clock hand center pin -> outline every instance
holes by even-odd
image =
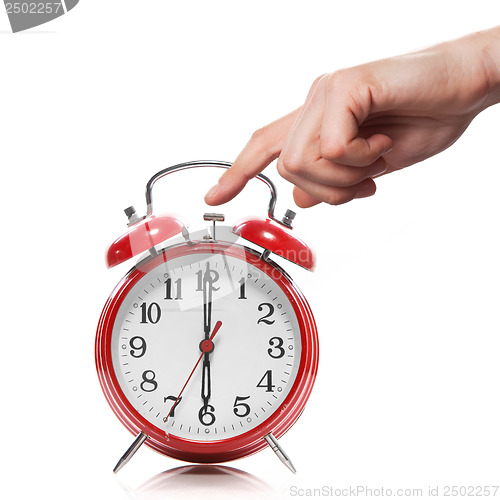
[[[222,325],[222,321],[218,321],[215,325],[212,333],[209,339],[202,341],[200,348],[202,352],[197,361],[194,367],[191,371],[179,394],[175,400],[169,413],[164,419],[165,423],[175,407],[191,378],[206,352],[213,351],[214,346],[213,343],[213,339],[218,332]],[[118,472],[128,463],[148,437],[145,433],[140,432],[132,444],[123,455],[118,462],[113,470],[115,474]]]
[[[202,352],[182,388],[179,394],[172,405],[172,409],[174,408],[178,400],[179,400],[187,385],[191,379],[196,369],[207,351],[203,350],[203,345],[207,349],[213,349],[213,339],[218,332],[222,325],[222,321],[217,321],[217,322],[209,339],[204,341],[200,345],[201,350],[202,348]],[[163,420],[166,422],[173,411],[171,409],[169,413]]]

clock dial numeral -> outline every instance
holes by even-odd
[[[196,291],[203,291],[203,271],[201,270],[196,273],[197,277],[197,286]]]
[[[276,386],[272,384],[272,370],[267,370],[263,376],[260,380],[256,387],[266,388],[266,392],[274,392],[274,387]]]
[[[169,278],[165,281],[166,290],[165,291],[165,299],[167,300],[171,300],[173,299],[172,294],[172,280],[173,279]],[[181,290],[182,284],[182,280],[183,279],[179,278],[174,282],[176,289],[176,293],[175,300],[182,300],[182,294]]]
[[[246,280],[245,278],[241,278],[239,282],[240,286],[240,293],[238,299],[247,299],[246,294]]]
[[[158,386],[158,384],[155,379],[156,375],[154,371],[150,370],[147,370],[143,372],[142,377],[143,380],[140,385],[141,389],[145,392],[152,392],[156,390]]]
[[[143,337],[138,336],[134,336],[136,337],[131,338],[129,342],[129,344],[131,348],[130,355],[135,358],[139,358],[143,356],[144,356],[147,347],[146,342]]]
[[[201,423],[206,426],[210,426],[213,425],[216,419],[214,412],[215,412],[215,408],[211,405],[209,404],[201,407],[199,411],[198,416],[200,423]]]
[[[178,406],[182,399],[182,396],[177,399],[177,397],[172,395],[165,397],[164,398],[164,404],[168,401],[173,401],[175,402],[171,408],[169,412],[168,417],[174,417],[175,410],[177,406]],[[166,419],[167,418],[163,419],[166,420]]]
[[[273,337],[269,340],[269,344],[272,348],[269,348],[267,351],[270,357],[275,358],[273,359],[278,359],[283,357],[285,353],[285,351],[282,346],[284,342],[282,338],[280,337]],[[273,351],[273,347],[277,352]]]
[[[141,322],[143,324],[149,323],[154,324],[158,323],[161,317],[161,309],[158,303],[152,302],[148,307],[146,303],[141,304],[142,315]]]
[[[250,396],[243,397],[237,396],[234,403],[233,408],[233,412],[236,416],[240,417],[244,417],[248,416],[251,410],[249,405],[241,402],[250,398]]]
[[[208,280],[211,287],[212,291],[217,291],[221,287],[214,287],[213,284],[217,282],[220,276],[218,272],[213,269],[209,269],[208,266],[206,271],[201,270],[196,273],[197,277],[197,286],[196,291],[203,291],[203,282],[206,278]]]
[[[251,263],[231,256],[232,248],[224,258],[214,255],[211,242],[203,253],[166,259],[158,258],[158,265],[139,275],[124,299],[117,314],[111,340],[112,360],[119,385],[136,414],[164,433],[184,439],[210,443],[241,436],[257,428],[263,423],[280,415],[280,407],[294,386],[300,365],[302,349],[299,323],[294,305],[286,291],[264,271]]]
[[[275,320],[272,320],[266,319],[270,317],[274,314],[274,306],[270,303],[263,303],[258,306],[258,310],[261,312],[265,310],[266,307],[269,311],[257,321],[257,324],[264,323],[268,325],[275,323]]]

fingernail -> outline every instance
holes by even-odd
[[[375,190],[373,186],[367,186],[356,193],[355,198],[363,198],[371,196],[375,193]]]
[[[219,186],[219,184],[216,184],[209,190],[205,196],[206,199],[210,198],[214,196],[218,190]]]
[[[387,165],[383,164],[384,165],[380,165],[378,168],[374,169],[371,176],[372,178],[381,175],[387,171]]]

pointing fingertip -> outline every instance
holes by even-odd
[[[206,193],[205,197],[205,201],[207,204],[211,204],[217,193],[219,188],[219,184],[216,184]]]
[[[205,196],[205,201],[207,204],[212,206],[227,203],[240,193],[246,184],[246,179],[238,179],[234,172],[230,168],[220,177],[218,183],[209,190]]]

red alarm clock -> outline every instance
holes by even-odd
[[[189,462],[210,463],[232,460],[257,452],[269,445],[291,470],[296,471],[278,441],[300,416],[314,384],[318,362],[318,340],[314,317],[305,298],[288,274],[270,258],[272,252],[309,270],[314,269],[314,254],[307,245],[291,234],[291,223],[295,214],[289,210],[281,221],[275,218],[276,190],[271,180],[261,174],[257,176],[272,192],[266,219],[248,218],[235,225],[230,238],[218,239],[216,223],[225,220],[222,214],[205,214],[205,220],[213,221],[213,229],[198,239],[191,238],[185,224],[176,217],[153,215],[152,188],[158,179],[179,170],[207,167],[230,168],[229,162],[195,161],[163,169],[150,179],[146,188],[147,215],[139,219],[132,207],[126,210],[129,220],[129,230],[112,244],[106,254],[109,268],[135,257],[141,257],[115,288],[105,305],[98,324],[96,342],[96,362],[99,379],[106,398],[117,417],[137,437],[115,468],[116,473],[144,443],[164,455]],[[259,250],[236,243],[237,237],[251,241]],[[163,242],[180,235],[180,242],[168,245]]]

